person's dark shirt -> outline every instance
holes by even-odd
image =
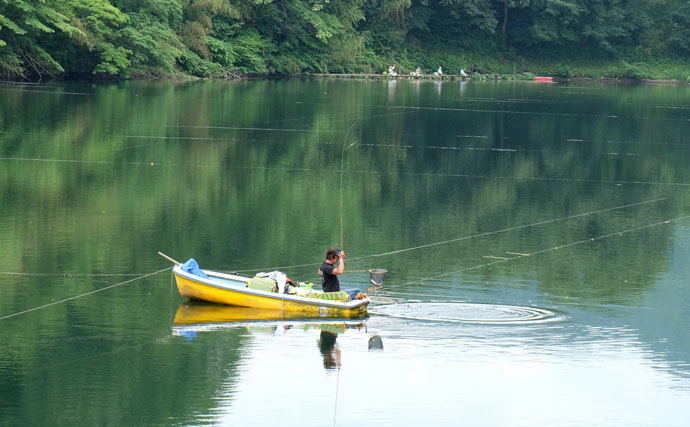
[[[336,269],[334,265],[325,261],[320,268],[323,274],[322,283],[322,288],[324,292],[336,292],[340,291],[339,281],[337,275],[333,274],[333,270]]]

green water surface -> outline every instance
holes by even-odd
[[[690,88],[684,86],[386,81],[266,80],[230,82],[136,82],[117,84],[1,84],[0,97],[0,425],[182,425],[391,426],[410,425],[535,426],[686,426],[690,417],[690,140]],[[320,283],[316,271],[330,245],[347,251],[343,287],[369,288],[368,268],[388,269],[383,288],[374,295],[368,318],[342,325],[274,320],[176,326],[175,315],[185,302],[171,282],[170,263],[156,254],[159,250],[178,260],[195,259],[205,268],[246,273],[279,269],[292,278]],[[323,333],[336,329],[339,367],[321,352]],[[521,307],[552,312],[546,320],[530,321]],[[384,349],[369,349],[369,339],[379,336]]]

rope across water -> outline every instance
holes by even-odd
[[[680,217],[633,228],[586,239],[540,250],[528,253],[513,254],[516,256],[503,258],[487,263],[480,264],[429,277],[406,282],[396,285],[388,286],[386,290],[425,281],[463,272],[507,262],[548,252],[559,250],[586,243],[589,243],[616,236],[622,236],[628,233],[660,225],[668,224],[681,221],[690,218],[690,215]]]
[[[135,278],[108,286],[71,297],[39,306],[5,316],[0,317],[0,320],[4,320],[24,314],[35,311],[52,306],[60,304],[103,291],[119,286],[131,283],[138,280],[165,272],[172,269],[172,266],[167,268],[150,273],[139,276]]]
[[[357,257],[347,258],[351,261],[355,261],[398,254],[432,247],[442,245],[498,234],[551,223],[607,212],[659,202],[667,200],[667,198],[661,198],[629,204],[583,213],[521,225],[462,237],[406,248],[380,253]],[[235,272],[247,272],[294,268],[318,266],[321,263],[308,263],[301,264],[271,267],[237,270]]]

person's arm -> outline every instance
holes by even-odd
[[[335,274],[342,275],[344,272],[344,268],[345,270],[344,264],[345,252],[341,251],[338,267],[333,270],[333,274]]]

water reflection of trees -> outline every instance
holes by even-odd
[[[544,94],[533,89],[470,85],[462,97],[438,95],[431,87],[397,86],[393,99],[381,83],[263,81],[259,82],[100,86],[79,89],[93,96],[63,94],[60,86],[53,87],[54,94],[11,91],[1,113],[4,118],[21,112],[21,120],[3,120],[7,125],[0,138],[5,156],[26,159],[54,159],[68,162],[7,161],[3,171],[4,217],[15,219],[17,231],[27,232],[35,223],[52,223],[39,239],[22,241],[25,250],[12,253],[34,253],[49,272],[59,236],[77,236],[84,242],[67,253],[74,270],[94,271],[107,259],[121,258],[143,234],[177,253],[208,256],[214,265],[256,266],[273,265],[276,251],[287,254],[286,265],[318,259],[323,248],[308,242],[339,241],[334,219],[338,216],[339,163],[345,130],[355,122],[350,141],[358,144],[345,151],[344,219],[353,253],[370,254],[499,229],[673,194],[669,186],[631,184],[641,182],[688,182],[682,145],[657,145],[678,142],[677,131],[655,119],[639,120],[660,111],[639,105],[673,88],[605,88],[574,101],[553,90]],[[658,205],[584,218],[559,225],[477,239],[438,250],[420,251],[391,261],[405,278],[407,263],[422,264],[432,272],[440,271],[445,255],[467,265],[480,262],[482,256],[513,250],[523,252],[574,241],[657,220],[673,210],[674,199]],[[641,277],[664,268],[664,258],[645,255],[663,252],[669,233],[656,228],[639,248],[603,242],[589,259],[574,250],[525,269],[549,290],[594,297],[635,292],[646,285],[644,277],[629,286],[605,285],[606,280],[635,266]],[[121,237],[98,246],[98,236],[113,233]],[[121,264],[137,265],[134,254]],[[11,259],[11,263],[21,269],[21,259]],[[606,154],[617,150],[637,155]],[[429,107],[411,110],[398,107]],[[626,182],[619,187],[609,181]]]
[[[653,104],[675,105],[667,96],[674,88],[605,88],[573,100],[562,91],[519,86],[467,85],[462,95],[432,86],[398,84],[392,96],[383,84],[370,82],[264,81],[257,82],[143,83],[76,87],[50,86],[46,92],[4,91],[0,109],[2,165],[0,169],[0,247],[6,271],[105,273],[150,271],[159,267],[158,249],[182,258],[194,256],[208,267],[241,268],[318,263],[325,247],[339,241],[339,169],[345,132],[355,122],[344,160],[343,213],[347,253],[363,256],[494,231],[646,200],[669,197],[662,202],[507,232],[382,258],[364,258],[352,264],[353,268],[386,267],[400,283],[487,263],[487,256],[505,256],[507,251],[528,253],[667,219],[685,208],[676,196],[684,187],[664,184],[690,183],[681,126],[669,126],[665,119],[680,119],[676,110],[653,109]],[[582,298],[586,301],[626,303],[641,298],[659,272],[667,270],[671,228],[662,226],[637,232],[632,242],[625,236],[462,274],[470,284],[508,278],[516,282],[532,281],[544,293]],[[133,381],[132,374],[165,380],[171,390],[213,364],[229,364],[236,356],[213,344],[163,353],[164,362],[133,344],[115,350],[116,343],[107,341],[79,346],[38,342],[3,351],[4,366],[14,366],[12,374],[4,373],[5,395],[11,394],[21,382],[28,389],[89,382],[90,372],[104,372],[113,387],[141,396],[160,387],[151,381]],[[47,386],[33,365],[53,358],[72,359],[93,351],[114,355],[89,361],[90,370],[56,370]],[[130,316],[160,322],[160,311],[148,312],[147,306],[106,300],[99,309],[113,314],[113,328],[127,328]],[[36,305],[65,297],[65,280],[32,280]],[[54,333],[71,336],[74,322],[59,310],[42,312],[31,332],[50,324]],[[27,307],[25,281],[3,279],[3,308]],[[133,414],[169,413],[167,396],[153,397],[155,409],[135,406]],[[102,285],[96,281],[69,281],[71,292],[85,292]],[[287,268],[288,274],[313,280],[316,266]],[[194,397],[203,412],[214,392],[213,388]],[[23,409],[27,413],[54,413],[35,402]],[[72,315],[88,317],[93,309],[85,305]],[[153,291],[160,300],[169,298],[166,287]],[[130,293],[145,298],[148,290],[134,288]],[[231,337],[227,347],[234,347],[239,337]],[[197,389],[214,383],[201,379]],[[136,372],[124,374],[134,364]]]

